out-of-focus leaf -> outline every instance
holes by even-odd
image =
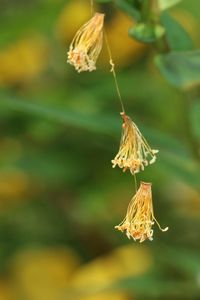
[[[158,2],[160,10],[164,10],[176,5],[177,4],[183,0],[158,0]]]
[[[199,255],[193,250],[191,248],[189,249],[182,249],[178,247],[173,248],[169,246],[162,244],[158,252],[156,252],[156,259],[163,263],[169,263],[166,258],[171,257],[171,263],[172,265],[181,269],[185,272],[192,275],[193,276],[197,275],[199,271],[200,259]],[[165,255],[161,254],[165,253]]]
[[[9,210],[2,214],[1,213],[0,232],[1,243],[0,256],[0,269],[1,269],[6,260],[11,254],[14,251],[28,244],[33,243],[37,243],[38,245],[51,244],[56,244],[65,242],[71,234],[68,230],[65,217],[58,208],[49,201],[44,200],[38,201],[27,201],[22,205]]]
[[[159,39],[164,35],[165,31],[164,27],[163,27],[159,25],[154,25],[143,23],[138,23],[138,24],[134,26],[135,27],[129,29],[129,35],[137,40],[141,42],[147,43],[151,43],[154,42]]]
[[[37,2],[32,6],[31,4],[26,7],[23,4],[23,9],[16,10],[14,15],[12,15],[12,9],[9,14],[1,16],[0,36],[1,36],[0,42],[0,46],[4,46],[11,43],[11,42],[15,41],[23,36],[29,36],[29,33],[32,32],[32,28],[34,28],[34,32],[38,32],[41,34],[48,32],[52,33],[52,25],[63,6],[62,1],[54,2],[56,1],[44,1],[41,3]]]
[[[5,96],[0,101],[0,106],[9,108],[16,111],[23,112],[47,118],[67,125],[85,129],[87,130],[110,135],[115,136],[118,131],[119,127],[117,126],[118,120],[112,116],[105,115],[101,116],[97,115],[93,116],[84,115],[59,109],[51,108],[40,105],[34,103],[26,102],[22,100],[11,99]],[[145,129],[143,131],[145,136],[149,132],[149,135],[152,135],[156,145],[160,145],[160,149],[164,158],[163,163],[166,164],[166,168],[170,172],[175,176],[182,179],[188,183],[198,189],[200,185],[200,180],[199,175],[200,171],[199,164],[193,160],[189,151],[179,145],[179,143],[171,137],[168,137],[163,134],[164,133],[160,134],[153,130],[149,131],[149,129]]]
[[[158,159],[157,164],[162,166],[162,170],[171,174],[171,176],[175,178],[179,178],[188,184],[198,189],[200,188],[200,163],[195,160],[191,158],[191,154],[186,149],[179,141],[165,134],[158,132],[155,130],[145,129],[146,135],[151,137],[152,143],[157,146],[160,150]]]
[[[126,290],[131,291],[135,294],[144,298],[145,300],[146,296],[146,291],[148,290],[148,299],[157,299],[166,297],[166,296],[172,299],[177,299],[184,294],[192,296],[192,298],[198,295],[199,289],[197,283],[194,281],[179,282],[170,280],[164,280],[152,275],[153,276],[148,276],[137,278],[138,279],[129,278],[116,283],[110,290]]]
[[[70,290],[68,295],[68,292],[66,297],[70,300],[73,300],[78,293],[86,295],[94,295],[97,293],[108,291],[125,291],[141,297],[144,299],[158,299],[167,297],[173,299],[182,299],[182,294],[190,295],[191,299],[198,299],[196,298],[199,294],[199,288],[197,282],[194,280],[176,281],[157,278],[159,277],[152,274],[151,275],[134,278],[130,277],[117,281],[115,281],[111,284],[107,284],[106,286],[100,287],[93,286],[91,290],[83,289]],[[148,290],[148,298],[147,296],[147,292]]]
[[[30,113],[34,115],[40,116],[66,124],[76,127],[85,129],[90,131],[94,131],[96,132],[112,134],[116,132],[116,122],[112,120],[112,118],[104,116],[103,118],[96,116],[94,118],[83,114],[79,114],[75,112],[64,111],[60,109],[47,107],[33,103],[27,102],[21,100],[11,99],[0,99],[0,105],[6,106],[11,109],[17,111],[25,112],[26,113]]]
[[[115,0],[114,2],[117,7],[122,10],[126,13],[132,17],[137,21],[141,20],[139,19],[141,18],[140,13],[133,5],[133,4],[126,2],[128,1],[120,0]]]
[[[170,49],[173,50],[192,50],[193,48],[193,44],[192,40],[190,36],[185,30],[180,23],[179,23],[170,15],[166,12],[164,12],[161,16],[161,22],[162,24],[165,28],[166,32],[166,36],[169,46]]]
[[[168,54],[160,55],[156,56],[155,63],[162,75],[166,78],[168,82],[177,87],[183,89],[188,89],[200,84],[200,52],[198,49],[197,51],[179,52],[172,52]]]
[[[169,152],[165,152],[163,149],[163,153],[159,154],[161,155],[161,162],[164,167],[163,169],[167,172],[170,172],[172,175],[172,177],[176,177],[181,179],[185,182],[186,182],[191,186],[195,186],[198,190],[200,187],[200,170],[199,163],[196,161],[187,156],[181,156]]]
[[[196,102],[192,104],[191,109],[191,116],[190,114],[191,123],[193,131],[193,133],[196,137],[200,139],[200,99],[199,102]]]

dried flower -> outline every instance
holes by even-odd
[[[123,168],[124,173],[128,168],[132,174],[138,173],[140,170],[144,170],[144,167],[155,162],[156,158],[155,154],[158,153],[158,150],[152,150],[134,122],[122,111],[121,115],[124,121],[122,127],[123,128],[119,151],[113,160],[112,159],[113,169],[117,164],[121,168]]]
[[[75,68],[78,72],[87,71],[92,71],[96,69],[95,65],[98,57],[102,48],[103,40],[103,32],[104,14],[99,13],[95,13],[95,15],[85,24],[79,29],[71,43],[70,48],[68,54],[68,63],[73,64]]]
[[[151,183],[147,183],[141,182],[140,187],[135,195],[131,200],[128,207],[126,216],[124,220],[117,226],[114,227],[122,232],[125,230],[128,238],[132,237],[135,240],[140,240],[141,243],[147,239],[153,240],[153,231],[152,227],[155,221],[161,231],[167,231],[168,227],[162,229],[157,221],[154,216],[152,200]]]

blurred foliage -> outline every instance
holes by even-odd
[[[121,127],[117,98],[105,48],[101,53],[96,72],[77,74],[71,66],[66,64],[66,53],[74,33],[90,17],[90,6],[88,0],[28,0],[9,1],[1,0],[0,25],[0,218],[0,300],[58,300],[62,299],[85,300],[175,299],[199,299],[200,289],[200,244],[199,239],[200,221],[200,153],[199,50],[200,40],[198,31],[200,16],[200,2],[193,0],[159,1],[161,15],[156,20],[140,9],[145,0],[96,1],[96,10],[106,12],[106,29],[116,67],[121,92],[128,112],[136,122],[152,147],[160,150],[156,164],[147,168],[138,176],[138,180],[152,181],[155,214],[162,225],[170,226],[166,235],[155,230],[153,242],[147,242],[143,245],[136,244],[114,230],[114,226],[120,221],[134,192],[134,183],[128,174],[122,175],[120,170],[113,171],[110,161],[118,149]],[[149,20],[154,37],[148,44],[136,41],[128,35],[128,31],[143,23],[148,30]],[[155,35],[155,24],[164,28],[164,35]],[[145,42],[144,37],[139,36],[138,40]]]
[[[192,52],[186,51],[188,52],[180,52],[182,53],[176,52],[170,53],[167,55],[162,55],[157,57],[156,62],[158,67],[163,75],[173,84],[178,87],[181,87],[182,89],[186,89],[194,87],[195,85],[199,86],[200,77],[199,73],[200,65],[200,51],[190,51]]]

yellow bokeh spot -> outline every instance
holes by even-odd
[[[47,63],[48,49],[47,45],[45,41],[39,37],[35,37],[33,38],[21,39],[6,48],[0,50],[0,86],[6,86],[22,84],[23,83],[34,78],[41,73],[44,69]]]
[[[107,287],[111,284],[116,281],[124,278],[137,276],[145,273],[151,268],[152,264],[152,257],[148,250],[145,246],[128,245],[118,248],[108,255],[98,258],[91,262],[81,267],[75,275],[72,281],[71,285],[71,289],[79,293],[80,297],[85,294],[89,297],[93,294],[99,297],[101,296],[101,292],[98,296],[98,289],[102,289]],[[102,298],[96,298],[99,299],[104,299],[102,294]],[[125,297],[124,293],[121,294]]]
[[[130,300],[130,297],[128,297],[125,293],[119,292],[104,292],[100,293],[94,294],[90,296],[77,297],[73,300]],[[131,298],[131,300],[133,300],[133,298]]]
[[[77,255],[69,249],[59,248],[52,249],[28,250],[24,251],[19,254],[14,258],[13,267],[13,279],[15,280],[16,288],[16,293],[19,295],[23,295],[21,299],[34,300],[47,300],[68,299],[64,297],[67,290],[67,286],[74,272],[79,264],[79,259]]]
[[[147,48],[147,46],[143,44],[136,41],[128,36],[128,32],[129,28],[133,26],[133,21],[129,17],[122,13],[123,12],[118,11],[116,13],[108,24],[106,24],[106,31],[108,39],[109,44],[111,49],[112,55],[113,60],[116,66],[125,66],[138,60],[144,53]],[[108,56],[107,51],[105,45],[101,56],[100,57],[100,63],[108,64]]]
[[[194,218],[199,218],[200,214],[200,194],[199,190],[197,190],[190,186],[181,182],[179,182],[175,184],[174,188],[176,189],[177,193],[181,193],[181,198],[178,198],[174,199],[175,203],[175,208],[179,214],[184,215],[184,217],[189,218],[193,217]]]
[[[13,288],[11,282],[8,281],[8,280],[1,278],[0,281],[0,300],[12,300],[16,299],[15,296]]]
[[[60,15],[59,16],[56,26],[56,34],[63,44],[67,46],[70,42],[73,37],[78,29],[86,22],[88,21],[91,16],[91,14],[90,1],[84,0],[80,0],[76,1],[70,1],[63,9]]]
[[[11,169],[9,170],[1,171],[0,174],[0,195],[1,203],[0,201],[1,206],[7,204],[7,202],[3,204],[4,200],[9,200],[14,201],[22,197],[28,192],[29,186],[29,179],[27,175],[23,172],[21,170],[15,169]]]

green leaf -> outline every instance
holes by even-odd
[[[158,0],[158,4],[161,11],[164,10],[165,10],[171,7],[176,5],[177,4],[183,0]]]
[[[139,23],[134,26],[134,27],[129,29],[129,35],[139,41],[145,43],[152,43],[159,39],[164,35],[165,31],[164,27],[163,27],[160,25],[154,25],[143,23]]]
[[[161,22],[163,26],[164,26],[166,31],[166,35],[167,41],[171,50],[192,50],[193,48],[193,42],[189,35],[182,26],[182,25],[177,22],[173,17],[166,12],[164,12],[161,16]]]
[[[179,52],[172,52],[168,54],[161,55],[155,56],[155,63],[158,68],[167,81],[176,87],[183,89],[189,89],[200,84],[200,52],[198,49],[197,51]]]

